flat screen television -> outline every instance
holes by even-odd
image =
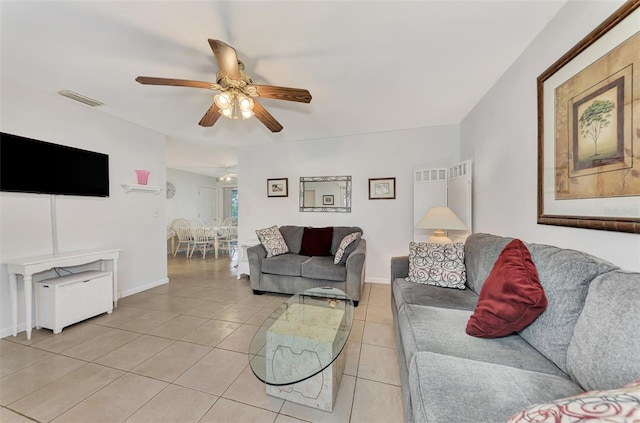
[[[109,197],[109,156],[105,154],[37,140],[6,133],[0,131],[0,191],[63,195]]]

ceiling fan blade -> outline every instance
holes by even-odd
[[[261,104],[254,100],[253,112],[258,119],[272,132],[280,132],[283,128],[281,124],[264,108]]]
[[[218,107],[214,102],[211,107],[207,111],[202,118],[199,123],[200,126],[206,127],[210,127],[214,125],[217,121],[221,115]]]
[[[251,87],[255,87],[257,92],[260,97],[291,101],[306,103],[310,103],[312,97],[309,91],[305,89],[301,89],[266,85],[258,85],[252,84]]]
[[[178,79],[164,78],[152,77],[140,76],[136,78],[136,81],[142,84],[151,85],[181,86],[198,88],[213,89],[220,89],[216,87],[218,85],[213,83],[202,81],[188,80]]]
[[[222,74],[236,80],[240,80],[241,77],[236,50],[222,41],[209,39],[209,43],[215,56]]]

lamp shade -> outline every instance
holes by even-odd
[[[416,225],[416,228],[423,229],[429,229],[434,230],[433,235],[428,240],[429,243],[436,243],[443,244],[452,243],[451,239],[446,236],[444,230],[466,230],[467,228],[465,224],[447,207],[431,207]]]
[[[452,210],[447,207],[432,207],[427,212],[419,221],[416,225],[416,228],[423,229],[457,230],[466,230],[467,228],[464,223]]]

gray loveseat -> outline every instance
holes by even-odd
[[[392,308],[398,352],[405,420],[409,422],[504,422],[515,413],[529,406],[597,389],[615,389],[640,378],[640,273],[626,272],[605,261],[582,252],[536,244],[525,244],[530,252],[548,301],[547,309],[530,325],[516,334],[494,339],[475,338],[465,333],[466,325],[478,301],[478,295],[499,254],[511,239],[487,234],[472,234],[465,243],[465,262],[468,288],[463,290],[437,287],[405,281],[409,267],[408,257],[395,257],[391,259]]]
[[[247,249],[247,254],[250,270],[250,283],[255,295],[270,292],[288,294],[294,294],[311,288],[327,286],[337,288],[343,291],[354,301],[354,305],[358,306],[365,276],[366,241],[360,238],[355,245],[355,249],[349,253],[344,264],[334,264],[334,256],[308,256],[300,255],[304,228],[300,226],[283,226],[279,228],[289,250],[288,253],[267,258],[267,252],[261,243]],[[331,254],[335,254],[342,240],[345,236],[354,232],[362,233],[362,229],[358,227],[338,227],[333,227],[333,236],[331,244]]]

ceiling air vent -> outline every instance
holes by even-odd
[[[63,90],[58,92],[59,94],[66,97],[71,99],[93,107],[98,106],[103,104],[103,103],[83,95],[70,90]]]

